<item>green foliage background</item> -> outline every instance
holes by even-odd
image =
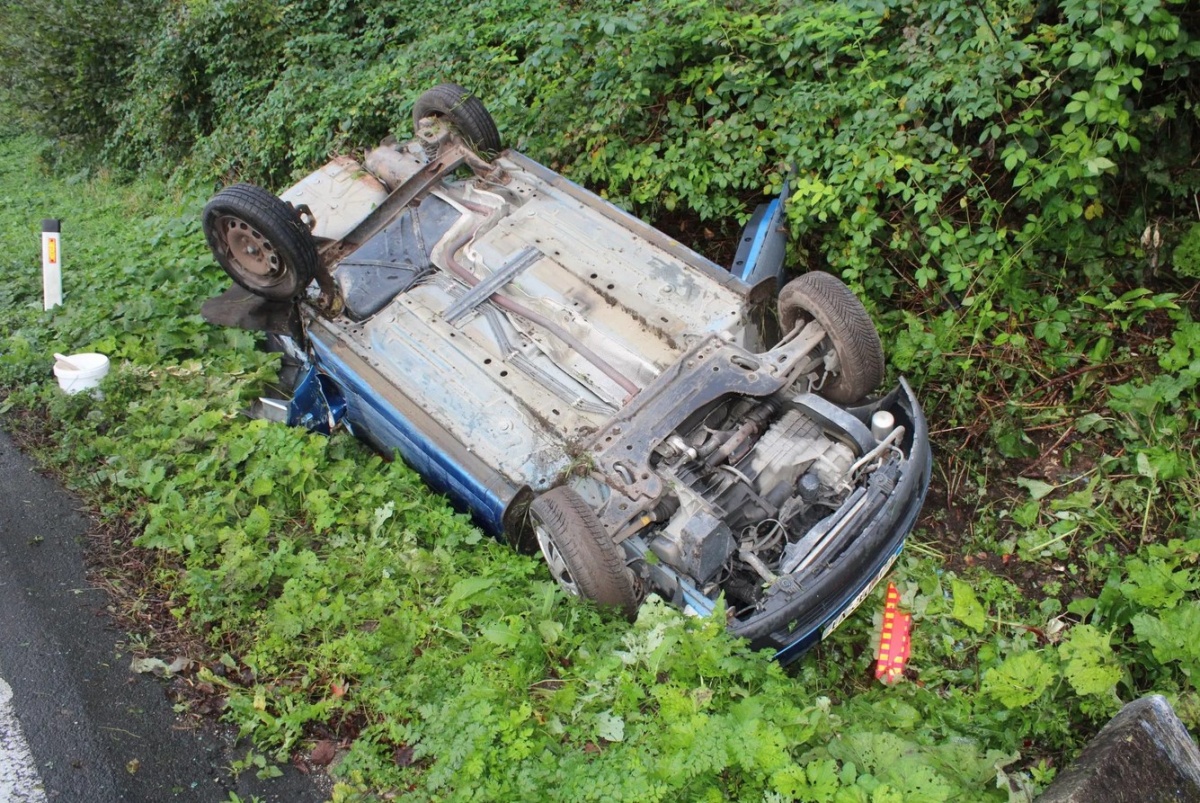
[[[1122,702],[1151,691],[1166,693],[1192,729],[1200,725],[1195,672],[1200,669],[1200,486],[1196,469],[1200,328],[1196,320],[1200,14],[1187,2],[738,2],[340,2],[69,0],[60,4],[0,2],[0,196],[5,283],[0,289],[0,409],[5,427],[49,430],[41,455],[110,516],[131,520],[160,561],[151,582],[211,652],[198,679],[227,695],[229,719],[281,761],[323,733],[359,735],[338,769],[340,799],[401,790],[421,799],[1003,800],[1045,783]],[[467,85],[484,99],[508,142],[712,254],[726,248],[740,221],[791,174],[789,267],[833,269],[860,291],[880,324],[891,366],[915,382],[933,427],[939,467],[925,517],[894,577],[916,619],[912,681],[885,689],[870,678],[873,599],[790,675],[730,639],[720,627],[650,603],[632,628],[563,597],[538,563],[484,539],[398,463],[384,463],[344,434],[326,440],[238,417],[277,369],[249,335],[206,326],[195,312],[224,283],[199,234],[198,213],[215,183],[247,178],[278,188],[335,153],[369,147],[387,133],[407,134],[410,106],[422,89],[448,79]],[[102,350],[116,365],[102,399],[60,396],[48,371],[52,351]],[[66,220],[67,305],[41,312],[36,230],[42,216]],[[1004,569],[1011,558],[1035,579]]]

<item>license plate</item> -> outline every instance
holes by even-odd
[[[890,557],[877,574],[858,594],[841,613],[836,616],[822,631],[822,641],[826,638],[839,626],[860,606],[889,571],[899,556],[899,550]]]

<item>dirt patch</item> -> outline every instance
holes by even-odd
[[[1084,553],[1095,545],[1081,536],[1072,539],[1069,553],[1055,558],[1026,559],[1013,547],[1028,530],[1015,522],[1009,512],[1030,501],[1030,492],[1016,483],[1020,477],[1041,481],[1055,487],[1043,500],[1043,510],[1087,486],[1090,477],[1096,474],[1102,455],[1119,453],[1121,444],[1079,433],[1071,425],[1029,433],[1037,453],[1035,457],[995,460],[995,454],[985,458],[970,447],[974,437],[969,430],[941,436],[935,450],[935,469],[922,515],[917,526],[927,534],[933,547],[944,555],[946,569],[968,579],[975,572],[985,572],[1013,584],[1031,611],[1050,596],[1056,598],[1064,610],[1074,599],[1099,596],[1107,575],[1086,572],[1087,557]],[[1103,545],[1123,556],[1133,553],[1138,545],[1136,538],[1110,538]]]
[[[700,221],[692,214],[681,211],[673,212],[664,211],[647,221],[655,228],[718,265],[728,268],[732,263],[740,241],[741,229],[732,219],[720,221]]]

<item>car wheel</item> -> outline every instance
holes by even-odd
[[[632,576],[623,559],[623,552],[604,529],[594,512],[578,493],[569,487],[562,486],[541,494],[530,507],[536,538],[553,577],[569,593],[592,600],[603,606],[620,609],[629,619],[635,615],[639,603]]]
[[[422,94],[415,103],[413,111],[414,130],[422,118],[431,117],[443,117],[456,129],[475,151],[482,153],[495,153],[501,151],[501,141],[495,122],[479,99],[457,84],[447,83],[433,87]]]
[[[252,293],[272,300],[289,300],[301,294],[313,278],[318,260],[315,242],[307,226],[292,207],[268,191],[251,184],[236,184],[221,191],[208,202],[203,213],[203,231],[214,257],[234,281]]]
[[[828,346],[838,355],[839,373],[827,379],[820,393],[832,401],[847,404],[858,401],[880,385],[884,377],[884,356],[879,336],[869,315],[859,299],[839,278],[827,273],[814,271],[803,275],[786,284],[779,295],[780,321],[785,332],[791,331],[797,324],[815,320],[827,333]]]

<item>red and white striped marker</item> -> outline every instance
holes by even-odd
[[[903,677],[904,669],[911,652],[911,614],[899,610],[900,595],[894,583],[889,582],[885,603],[882,629],[876,665],[875,676],[884,683],[890,685]]]

